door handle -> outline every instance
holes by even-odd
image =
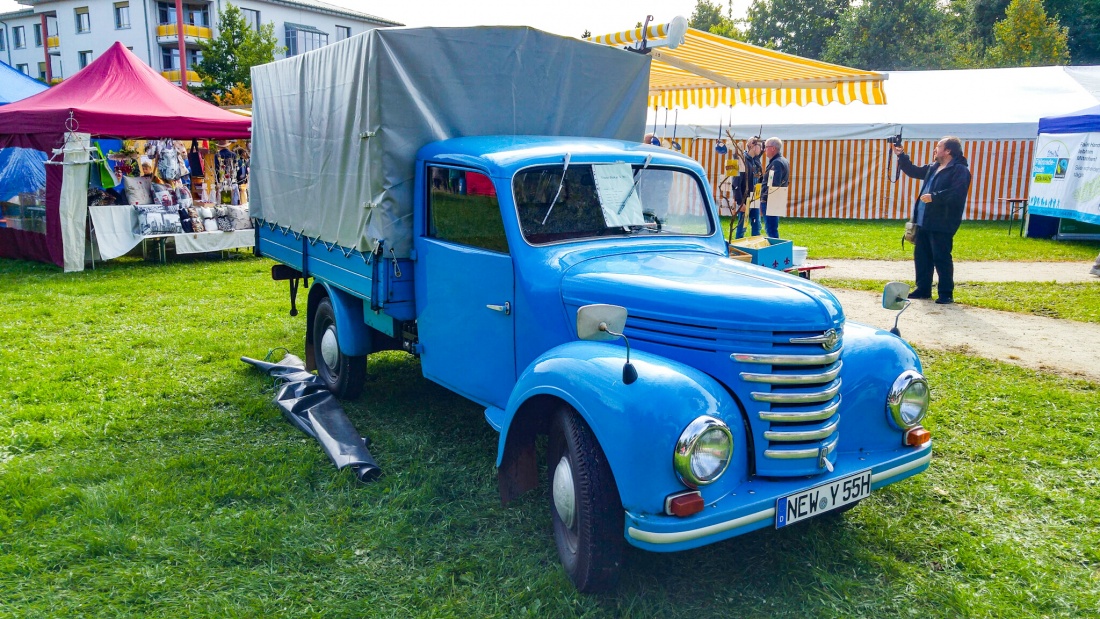
[[[510,315],[511,311],[511,307],[510,302],[506,302],[502,305],[494,305],[490,304],[486,305],[487,308],[496,311],[504,313],[506,315]]]

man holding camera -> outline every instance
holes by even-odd
[[[741,157],[741,169],[733,184],[733,199],[738,208],[737,215],[736,239],[745,237],[745,219],[747,210],[750,223],[752,237],[760,234],[760,212],[758,206],[754,204],[756,196],[756,187],[762,180],[760,156],[763,150],[761,139],[757,136],[748,139]]]
[[[971,179],[968,163],[963,154],[960,139],[949,135],[938,142],[933,152],[935,163],[920,166],[914,165],[902,147],[895,143],[892,149],[898,159],[899,168],[909,177],[924,181],[910,221],[917,225],[914,252],[916,289],[909,295],[909,299],[930,299],[933,270],[939,275],[937,304],[953,304],[953,263],[952,259],[953,237],[960,226]]]

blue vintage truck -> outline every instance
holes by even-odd
[[[520,28],[378,30],[306,55],[254,69],[253,215],[257,221],[257,252],[278,262],[278,278],[313,279],[307,298],[306,361],[339,397],[357,396],[369,353],[397,348],[419,356],[424,376],[485,407],[485,419],[500,434],[496,462],[501,497],[505,502],[539,485],[539,457],[545,458],[552,527],[562,564],[577,589],[594,592],[616,582],[624,542],[653,552],[681,550],[848,509],[878,489],[923,471],[931,460],[931,440],[920,424],[930,404],[928,388],[915,352],[894,334],[846,321],[841,305],[827,290],[805,279],[730,259],[703,169],[688,157],[636,142],[644,129],[646,57]],[[459,100],[478,109],[471,121],[441,112]],[[566,112],[550,96],[592,99]],[[608,90],[630,103],[600,103]],[[498,101],[496,107],[479,108],[477,97]],[[544,451],[537,448],[539,435],[549,435]],[[490,45],[469,45],[489,35]]]

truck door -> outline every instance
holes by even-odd
[[[491,179],[477,172],[453,167],[429,166],[425,178],[427,182],[425,228],[416,240],[417,321],[423,374],[428,378],[482,404],[504,408],[515,381],[514,310],[514,273],[497,197]]]

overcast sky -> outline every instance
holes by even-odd
[[[656,22],[667,22],[679,14],[689,19],[697,0],[551,0],[544,2],[532,2],[528,0],[495,1],[459,0],[405,0],[390,2],[379,0],[324,0],[329,3],[414,26],[525,25],[533,26],[546,31],[568,36],[579,37],[587,28],[594,35],[621,31],[634,27],[636,23],[644,21],[647,15],[653,15]],[[30,8],[11,0],[0,0],[0,13]],[[734,11],[743,13],[749,0],[734,1]]]

